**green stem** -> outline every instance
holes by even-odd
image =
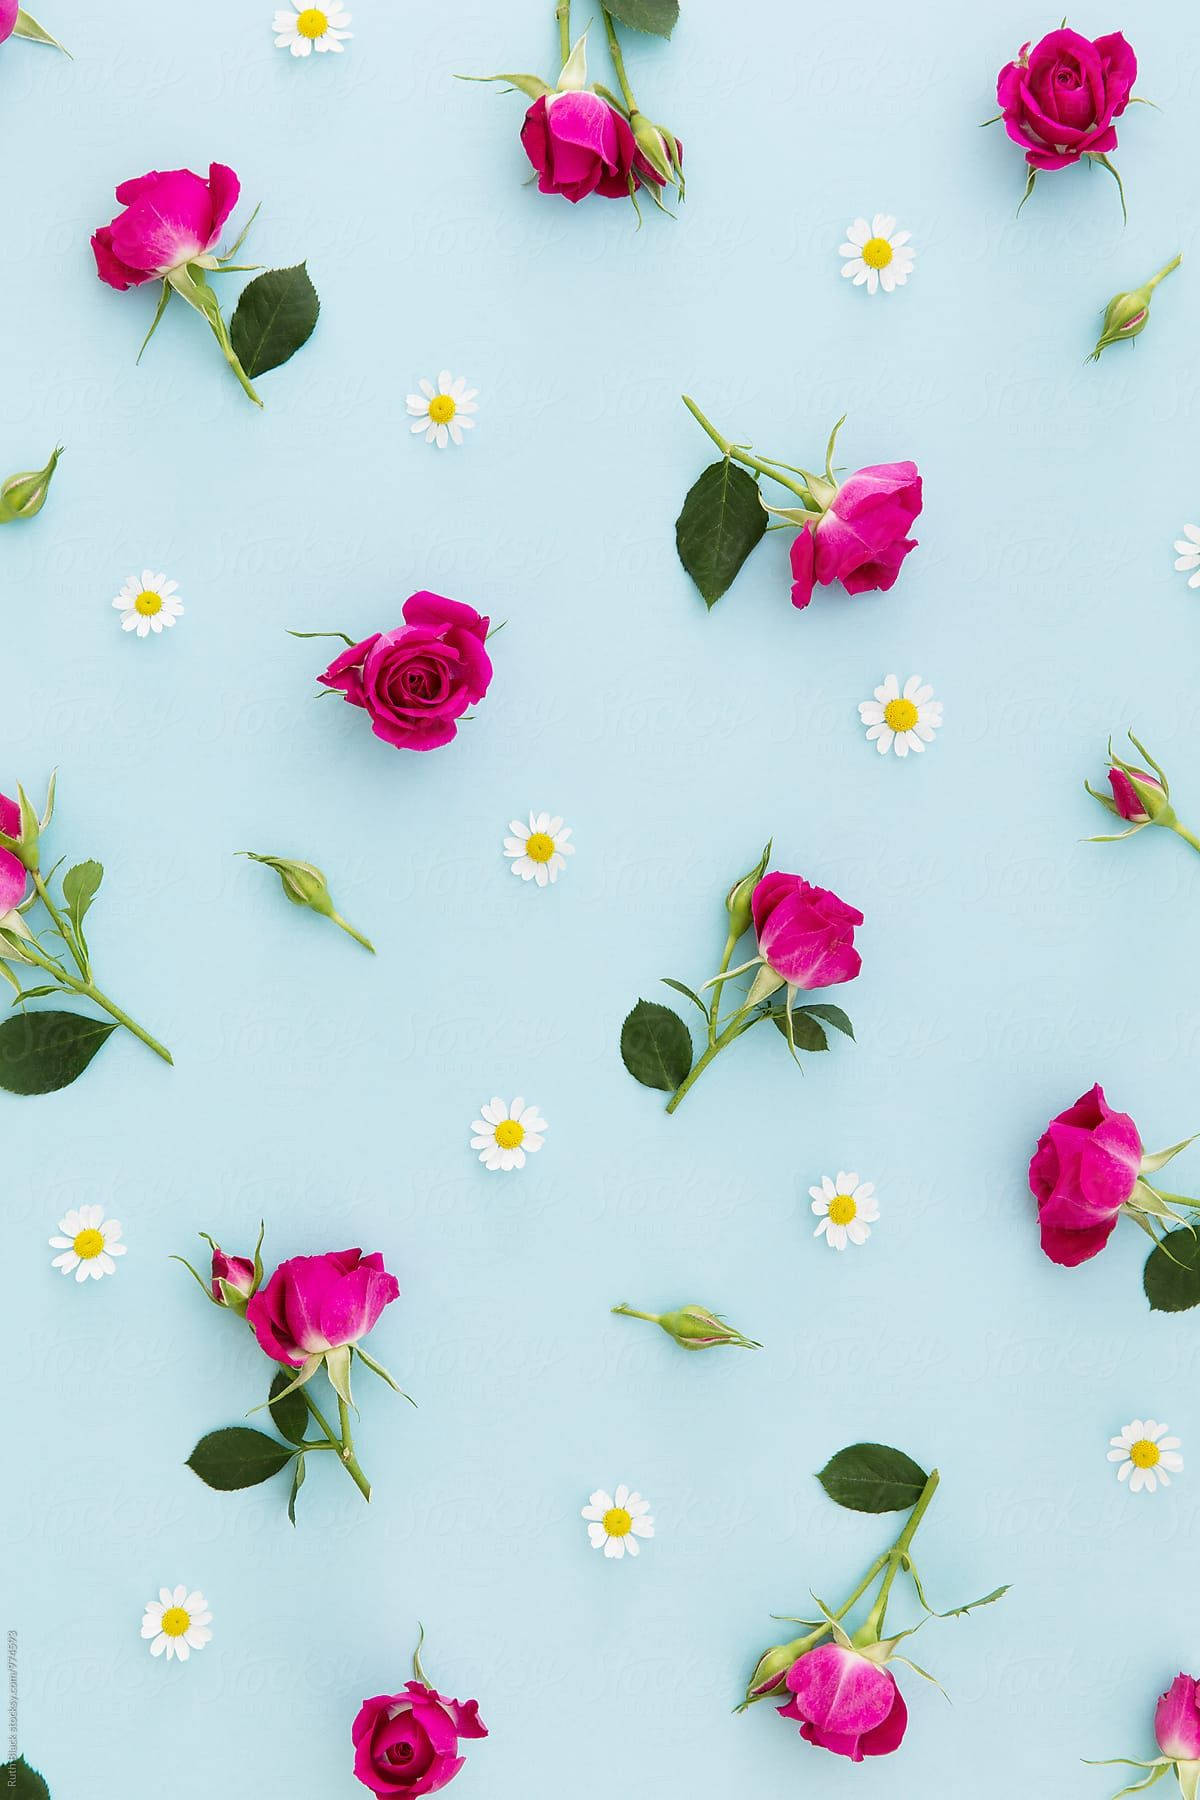
[[[749,454],[742,447],[734,446],[721,435],[689,396],[682,395],[683,402],[693,416],[727,458],[731,458],[764,475],[793,492],[805,502],[810,502],[813,498],[808,488],[789,479],[764,460]]]
[[[672,1095],[666,1107],[667,1114],[673,1113],[704,1070],[720,1052],[748,1027],[740,1011],[725,1030],[712,1041],[701,1057],[694,1065],[688,1075]]]
[[[1177,820],[1175,820],[1170,827],[1186,842],[1195,850],[1200,852],[1200,839]]]
[[[1180,265],[1183,253],[1179,253],[1145,285],[1152,290],[1168,275]]]
[[[602,4],[601,8],[610,55],[626,107],[630,114],[638,110],[626,73],[622,52],[613,21],[607,7]]]
[[[33,870],[32,879],[37,894],[49,913],[62,939],[66,945],[82,976],[86,979],[90,977],[90,971],[68,921],[61,914],[39,870]]]
[[[173,1064],[171,1053],[114,1002],[90,981],[78,980],[59,964],[43,956],[26,941],[22,941],[21,950],[22,957],[47,971],[66,989],[87,999],[108,1013],[119,1024],[129,1031],[168,1064]]]
[[[342,929],[356,941],[373,954],[376,954],[374,945],[345,920],[342,916],[335,911],[330,914],[331,919]]]
[[[660,1316],[637,1310],[625,1304],[612,1307],[612,1313],[631,1317],[649,1322],[660,1324]]]
[[[340,1439],[306,1387],[299,1390],[311,1415],[328,1440],[328,1445],[338,1451],[339,1458],[369,1503],[371,1493],[370,1485],[353,1453],[353,1447],[348,1428],[348,1414],[343,1429],[343,1435]],[[344,1404],[339,1400],[339,1406],[345,1414]]]
[[[365,1498],[369,1503],[371,1495],[370,1485],[355,1456],[350,1421],[349,1407],[339,1394],[338,1401],[339,1421],[341,1432],[341,1454],[343,1463]]]
[[[887,1568],[879,1595],[858,1636],[864,1644],[876,1642],[882,1636],[888,1601],[895,1578],[902,1566],[917,1530],[939,1484],[939,1472],[935,1469],[931,1474],[901,1533],[886,1555]]]
[[[570,0],[559,0],[556,9],[556,16],[559,26],[561,57],[564,66],[569,58],[571,48],[570,33]]]
[[[727,971],[737,940],[732,933],[727,937],[718,971],[718,975],[714,982],[712,998],[709,1009],[708,1039],[710,1047],[715,1043],[717,1035],[717,1021],[721,989],[723,985],[722,979]]]

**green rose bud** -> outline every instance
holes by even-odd
[[[0,484],[0,524],[31,518],[40,511],[45,502],[51,481],[64,448],[58,446],[47,464],[41,471],[17,473]]]
[[[683,1349],[693,1351],[722,1346],[761,1348],[760,1344],[745,1335],[705,1308],[693,1305],[660,1315],[644,1313],[623,1304],[611,1309],[616,1314],[643,1319],[657,1324]]]
[[[1152,294],[1158,283],[1180,265],[1181,253],[1142,287],[1116,295],[1107,305],[1100,337],[1088,360],[1098,361],[1102,351],[1110,345],[1139,335],[1148,322]]]
[[[727,893],[725,904],[730,917],[729,939],[731,943],[740,938],[750,926],[752,920],[751,903],[753,892],[765,874],[772,847],[772,840],[768,840],[759,861],[751,871],[736,882]]]
[[[650,166],[665,184],[676,187],[682,200],[685,187],[678,141],[672,132],[650,120],[636,108],[629,116],[629,122],[638,148]]]
[[[286,897],[295,904],[305,907],[331,920],[374,955],[374,945],[349,924],[336,910],[323,872],[313,865],[299,860],[243,851],[248,858],[273,869],[278,873]]]

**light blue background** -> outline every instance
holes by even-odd
[[[689,0],[673,43],[629,42],[638,96],[686,140],[689,198],[678,223],[598,201],[575,209],[524,184],[520,100],[451,75],[554,66],[552,0],[357,2],[348,52],[301,65],[272,47],[272,0],[40,1],[75,62],[14,41],[0,51],[6,355],[0,462],[21,469],[68,445],[46,512],[3,533],[5,790],[61,772],[51,854],[102,856],[109,870],[90,934],[105,985],[174,1047],[174,1072],[119,1036],[75,1088],[42,1100],[6,1099],[4,1624],[19,1631],[20,1743],[60,1800],[262,1795],[352,1800],[349,1726],[362,1696],[401,1685],[420,1618],[432,1678],[479,1703],[493,1736],[470,1749],[460,1800],[673,1795],[1106,1796],[1120,1783],[1080,1757],[1152,1753],[1152,1703],[1179,1667],[1197,1669],[1197,1319],[1149,1316],[1139,1288],[1144,1240],[1124,1225],[1101,1260],[1070,1273],[1041,1258],[1024,1169],[1044,1120],[1099,1078],[1157,1146],[1197,1129],[1196,858],[1166,833],[1093,847],[1105,736],[1133,724],[1169,770],[1183,817],[1200,821],[1193,594],[1172,568],[1172,539],[1196,515],[1195,264],[1200,24],[1186,5],[1123,0],[1072,22],[1130,36],[1148,98],[1119,125],[1130,225],[1104,172],[1047,176],[1017,221],[1024,163],[989,117],[998,66],[1059,19],[1054,8],[861,0],[844,11]],[[205,1230],[244,1250],[265,1215],[272,1258],[355,1243],[382,1251],[406,1290],[372,1340],[420,1410],[363,1381],[360,1450],[377,1492],[369,1512],[335,1469],[314,1465],[293,1534],[282,1483],[235,1497],[208,1492],[182,1465],[195,1439],[261,1401],[262,1359],[168,1259]],[[859,1769],[809,1748],[768,1710],[729,1712],[778,1612],[847,1590],[893,1528],[831,1507],[810,1472],[858,1437],[895,1441],[944,1476],[918,1547],[935,1605],[1014,1583],[1001,1606],[927,1631],[917,1652],[954,1700],[901,1673],[912,1721],[900,1755]],[[842,994],[860,1037],[796,1072],[771,1032],[722,1059],[670,1120],[616,1058],[621,1017],[664,974],[703,981],[723,940],[722,893],[774,833],[777,863],[862,906],[863,977]],[[729,434],[811,463],[840,412],[846,465],[912,456],[927,481],[919,547],[891,595],[788,605],[785,535],[772,536],[710,617],[674,557],[673,518],[710,449],[677,400],[686,389]],[[313,342],[247,406],[197,318],[175,307],[137,369],[153,297],[101,288],[86,243],[126,176],[217,158],[241,173],[254,261],[308,260],[324,306]],[[323,651],[284,629],[388,629],[416,587],[452,594],[503,620],[492,691],[453,747],[426,758],[392,753],[350,708],[310,699]],[[901,765],[864,742],[855,707],[890,670],[932,681],[947,721],[930,753]],[[918,264],[906,291],[873,300],[838,277],[846,222],[882,208],[913,232]],[[122,1219],[129,1248],[115,1279],[80,1289],[51,1270],[47,1241],[65,1208],[92,1200]],[[520,1176],[485,1174],[467,1142],[481,1100],[521,1092],[545,1111],[548,1143]],[[807,1186],[842,1167],[876,1181],[882,1215],[867,1248],[837,1259],[813,1238]],[[1170,1420],[1188,1464],[1169,1492],[1131,1498],[1105,1460],[1109,1435],[1140,1414]],[[578,1513],[592,1488],[628,1480],[652,1499],[659,1533],[635,1565],[593,1555]],[[152,1662],[138,1635],[143,1603],[177,1580],[204,1589],[214,1641],[184,1668]],[[445,456],[409,436],[404,394],[445,366],[480,387],[479,430]],[[515,882],[501,853],[507,820],[532,806],[564,813],[579,851],[553,891]],[[689,1358],[609,1305],[718,1307],[767,1349]],[[288,905],[242,847],[313,858],[379,958]],[[1084,366],[1105,301],[1185,251],[1140,343]],[[125,638],[109,599],[146,564],[179,580],[187,616],[162,641]],[[1197,1190],[1197,1152],[1171,1185]]]

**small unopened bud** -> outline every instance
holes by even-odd
[[[348,923],[336,910],[323,872],[312,864],[299,860],[249,852],[242,852],[249,858],[278,872],[285,896],[295,904],[305,907],[331,920],[358,942],[374,954],[374,945]]]
[[[640,156],[649,167],[650,179],[677,188],[682,199],[685,187],[682,169],[682,147],[673,133],[649,119],[646,115],[635,109],[630,115],[629,121]],[[648,172],[643,168],[640,172],[644,175]]]
[[[783,1689],[786,1673],[798,1656],[794,1645],[781,1645],[772,1648],[763,1653],[747,1686],[746,1697],[747,1703]]]
[[[256,1291],[257,1281],[255,1263],[247,1258],[227,1255],[218,1245],[212,1242],[211,1285],[214,1301],[244,1316],[248,1301]]]
[[[1156,797],[1155,804],[1160,807],[1166,801],[1162,784],[1146,771],[1131,768],[1128,773],[1114,766],[1109,769],[1108,778],[1112,791],[1115,810],[1122,819],[1132,823],[1150,823],[1151,816],[1142,797],[1148,787]]]
[[[750,1339],[706,1308],[691,1305],[660,1315],[642,1312],[623,1304],[612,1309],[615,1314],[643,1319],[657,1324],[683,1349],[693,1351],[722,1346],[761,1348],[760,1344]]]
[[[727,894],[725,904],[730,917],[729,935],[731,942],[741,937],[749,928],[752,920],[751,901],[755,889],[764,876],[772,847],[772,840],[768,840],[759,861],[751,871],[734,883]]]
[[[1097,361],[1102,351],[1110,345],[1139,335],[1148,323],[1152,294],[1158,283],[1179,266],[1182,255],[1178,255],[1144,286],[1114,296],[1106,308],[1100,336],[1088,360]]]
[[[0,484],[0,524],[31,518],[42,509],[48,494],[50,483],[64,449],[57,447],[48,463],[42,470],[11,475]]]

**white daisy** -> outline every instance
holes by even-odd
[[[879,1214],[873,1183],[860,1183],[857,1173],[838,1172],[836,1181],[827,1176],[823,1177],[820,1185],[809,1188],[812,1199],[812,1212],[820,1219],[813,1236],[825,1235],[828,1245],[838,1251],[844,1251],[848,1243],[862,1245],[870,1235],[869,1225],[878,1220]]]
[[[639,1540],[654,1537],[654,1525],[649,1503],[622,1483],[613,1496],[601,1489],[592,1493],[588,1505],[581,1510],[581,1516],[588,1521],[588,1538],[594,1550],[603,1548],[606,1558],[621,1559],[627,1552],[631,1557],[639,1554]]]
[[[90,1278],[97,1279],[116,1273],[113,1259],[126,1253],[126,1246],[121,1242],[122,1226],[115,1220],[105,1220],[103,1206],[87,1205],[69,1211],[59,1223],[59,1234],[48,1240],[50,1246],[61,1252],[51,1263],[67,1276],[74,1271],[76,1281],[81,1283]]]
[[[512,860],[512,872],[526,881],[535,880],[539,888],[555,882],[559,871],[565,867],[565,857],[574,854],[575,846],[569,842],[573,831],[564,825],[561,817],[530,811],[528,827],[517,820],[510,821],[510,835],[504,839],[504,854]]]
[[[185,609],[177,597],[178,583],[167,580],[165,574],[143,569],[140,579],[132,576],[125,582],[120,593],[111,604],[122,613],[122,629],[135,632],[140,639],[152,633],[159,634],[165,628],[171,628]]]
[[[895,232],[895,218],[876,213],[869,226],[866,218],[857,218],[847,229],[847,240],[838,249],[845,260],[841,273],[857,286],[866,285],[868,293],[873,295],[881,285],[885,293],[905,284],[913,266],[915,253],[909,244],[911,232]]]
[[[482,1118],[473,1121],[471,1145],[487,1169],[507,1171],[524,1167],[527,1153],[534,1153],[542,1147],[547,1124],[534,1105],[526,1107],[523,1097],[514,1098],[510,1108],[502,1098],[495,1097],[481,1108]]]
[[[426,443],[436,442],[439,449],[445,449],[451,438],[456,445],[463,443],[462,432],[474,428],[475,420],[468,416],[477,412],[476,397],[479,390],[468,387],[464,377],[452,378],[450,371],[444,369],[439,375],[437,389],[429,380],[421,379],[418,384],[421,392],[406,396],[407,413],[417,420],[411,427],[412,434],[424,433]]]
[[[879,754],[886,754],[894,745],[896,756],[903,757],[910,751],[923,752],[925,745],[933,741],[934,733],[943,723],[942,703],[932,699],[933,688],[922,684],[920,675],[910,676],[901,692],[898,679],[894,674],[888,674],[881,685],[874,690],[875,699],[860,703],[858,709],[868,740],[874,741]]]
[[[1187,523],[1183,528],[1185,538],[1175,541],[1174,547],[1178,555],[1174,565],[1176,571],[1190,573],[1188,584],[1190,588],[1200,588],[1200,528]]]
[[[158,1602],[147,1603],[141,1627],[142,1640],[152,1639],[151,1654],[156,1657],[166,1654],[167,1659],[188,1660],[191,1649],[200,1650],[211,1640],[212,1633],[208,1628],[213,1618],[200,1591],[189,1591],[181,1584],[173,1590],[160,1588]]]
[[[1110,1439],[1109,1462],[1121,1464],[1116,1473],[1120,1483],[1128,1480],[1130,1491],[1136,1493],[1144,1490],[1153,1493],[1160,1482],[1164,1487],[1170,1485],[1169,1475],[1180,1473],[1184,1461],[1179,1453],[1180,1438],[1167,1435],[1169,1427],[1152,1419],[1136,1419],[1123,1428],[1120,1435]]]
[[[293,10],[280,9],[275,12],[273,27],[276,47],[289,49],[294,57],[309,57],[313,51],[341,53],[344,40],[354,35],[345,29],[351,22],[351,15],[345,11],[338,0],[327,0],[323,7],[309,6],[302,0],[292,0]]]

